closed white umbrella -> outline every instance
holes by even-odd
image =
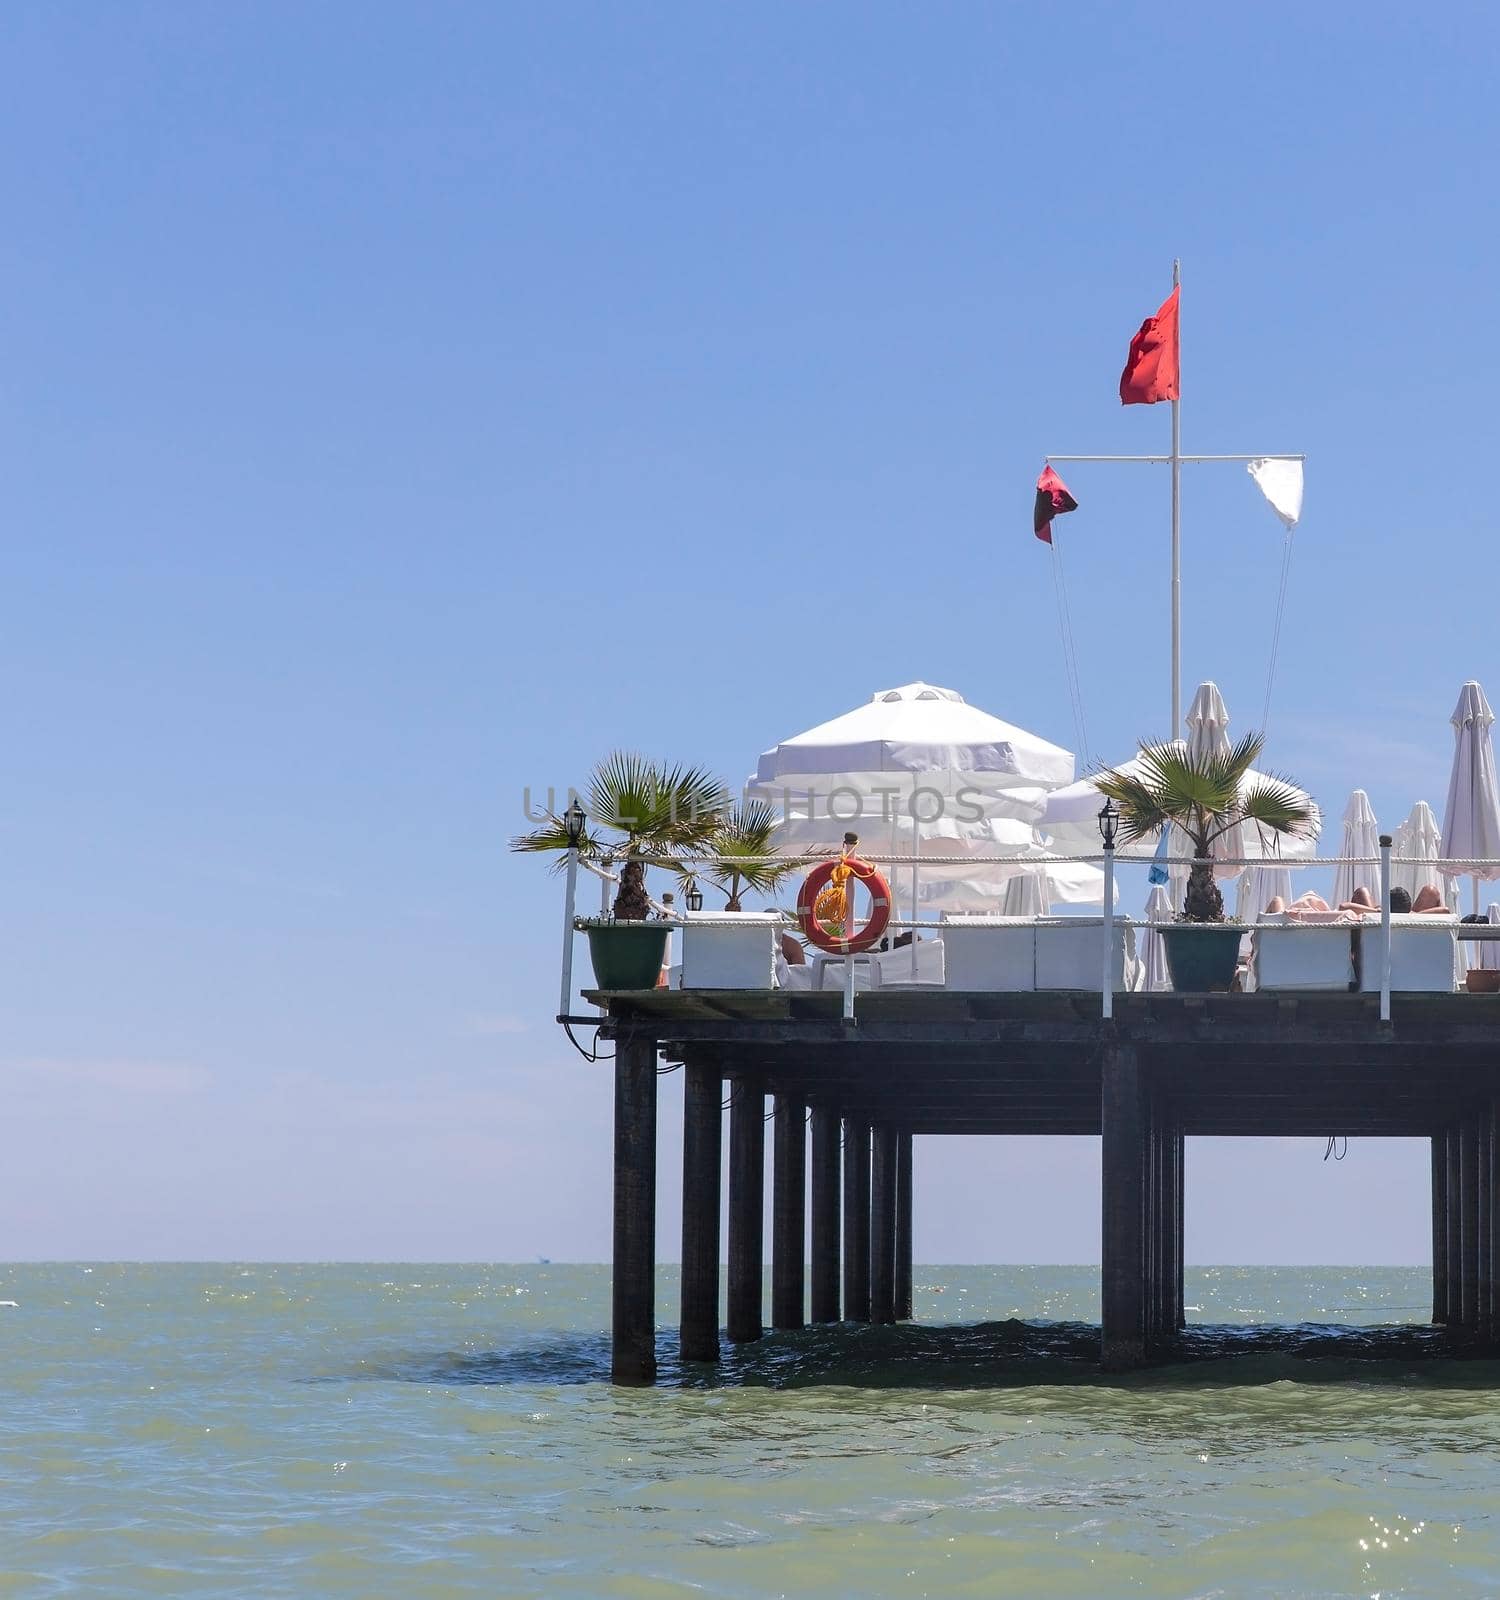
[[[1143,971],[1141,987],[1143,992],[1163,992],[1171,989],[1163,942],[1157,929],[1158,925],[1173,921],[1172,902],[1165,887],[1157,886],[1152,889],[1145,907],[1144,915],[1149,926],[1141,930],[1139,949]]]
[[[1190,756],[1199,761],[1225,757],[1230,753],[1231,743],[1228,732],[1229,716],[1221,693],[1213,682],[1206,681],[1198,686],[1186,717],[1188,732],[1187,745]],[[1213,842],[1209,855],[1216,860],[1241,856],[1240,830],[1231,829]],[[1192,847],[1185,834],[1175,829],[1170,854],[1185,856],[1192,854]],[[1214,875],[1221,879],[1233,879],[1243,871],[1239,866],[1215,866]],[[1187,869],[1176,868],[1172,870],[1172,877],[1181,876],[1185,885]]]
[[[1292,884],[1292,870],[1288,867],[1267,863],[1246,868],[1239,882],[1236,901],[1236,920],[1249,924],[1258,923],[1272,898],[1280,896],[1284,904],[1290,904],[1294,896]]]
[[[1447,899],[1444,881],[1434,863],[1441,855],[1441,832],[1435,815],[1426,801],[1418,801],[1393,836],[1393,856],[1415,858],[1404,863],[1393,864],[1391,872],[1392,886],[1404,889],[1413,900],[1424,887],[1432,887]]]
[[[1366,792],[1357,788],[1352,793],[1344,811],[1341,841],[1339,853],[1341,857],[1378,857],[1378,825]],[[1366,887],[1377,906],[1379,902],[1379,861],[1372,864],[1358,865],[1341,864],[1335,870],[1333,904],[1337,905],[1350,900],[1355,888]]]
[[[1500,794],[1497,783],[1491,731],[1495,718],[1480,684],[1473,680],[1464,685],[1451,719],[1455,732],[1455,752],[1443,825],[1441,851],[1444,858],[1500,858]],[[1500,877],[1500,859],[1464,870],[1473,881],[1473,905],[1478,909],[1479,881]]]
[[[1092,777],[1048,793],[1038,829],[1051,849],[1058,854],[1097,854],[1101,848],[1097,817],[1103,799]],[[1249,822],[1238,829],[1237,853],[1250,860],[1301,859],[1315,857],[1322,816],[1312,799],[1293,785],[1286,785],[1311,808],[1313,821],[1308,829],[1294,836],[1266,835]],[[1155,836],[1116,847],[1119,860],[1149,860],[1157,849]],[[1118,764],[1116,770],[1137,776],[1143,771],[1138,757]],[[1253,769],[1245,775],[1244,791],[1271,780]],[[1233,829],[1227,837],[1236,838]]]
[[[1001,907],[1001,914],[1015,916],[1048,916],[1051,912],[1051,902],[1045,874],[1040,870],[1024,872],[1008,881]]]

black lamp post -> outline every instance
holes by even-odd
[[[695,877],[689,877],[684,897],[687,910],[691,913],[700,913],[703,907],[704,899],[702,892],[699,888]]]
[[[583,841],[586,821],[586,815],[575,794],[563,815],[563,821],[567,843],[570,850],[577,850]]]
[[[1114,848],[1119,818],[1119,812],[1112,798],[1106,798],[1105,802],[1098,814],[1098,826],[1105,851],[1112,852]]]

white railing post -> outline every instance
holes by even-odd
[[[1390,1021],[1391,949],[1391,868],[1392,836],[1379,835],[1380,869],[1381,951],[1380,1020],[1386,1022]]]
[[[571,1015],[574,930],[579,851],[576,847],[569,849],[567,857],[562,952],[559,1018]]]
[[[1103,935],[1102,986],[1102,1017],[1111,1020],[1113,1012],[1113,992],[1112,973],[1114,902],[1114,849],[1111,842],[1104,845],[1104,900],[1102,926]]]

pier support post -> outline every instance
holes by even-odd
[[[654,1281],[655,1275],[656,1126],[657,1088],[655,1038],[623,1031],[616,1042],[614,1128],[612,1311],[612,1380],[619,1384],[651,1384],[656,1378]]]
[[[806,1193],[806,1105],[801,1101],[778,1093],[774,1105],[773,1177],[772,1326],[777,1329],[801,1329],[804,1324]]]
[[[1495,1202],[1494,1192],[1495,1178],[1493,1105],[1486,1100],[1477,1107],[1475,1115],[1477,1175],[1477,1225],[1476,1330],[1482,1342],[1488,1344],[1494,1341],[1493,1301],[1494,1297],[1495,1236],[1494,1228]]]
[[[897,1195],[897,1136],[894,1128],[884,1124],[874,1127],[871,1178],[871,1231],[870,1312],[871,1322],[890,1325],[896,1320],[895,1281]]]
[[[1500,1102],[1491,1095],[1481,1112],[1481,1125],[1485,1135],[1482,1144],[1482,1170],[1486,1179],[1479,1223],[1484,1244],[1484,1256],[1479,1267],[1479,1321],[1487,1343],[1500,1345]]]
[[[759,1085],[740,1078],[734,1082],[730,1124],[730,1183],[728,1229],[728,1272],[727,1337],[734,1343],[755,1341],[762,1337],[765,1096]]]
[[[1480,1148],[1478,1119],[1475,1111],[1470,1108],[1465,1111],[1460,1128],[1461,1213],[1460,1230],[1462,1256],[1462,1278],[1460,1292],[1460,1322],[1466,1333],[1475,1335],[1479,1327],[1480,1223],[1480,1185],[1478,1168]]]
[[[1184,1141],[1173,1110],[1155,1094],[1150,1099],[1148,1147],[1149,1177],[1147,1192],[1147,1338],[1159,1338],[1172,1334],[1185,1323],[1183,1285],[1183,1187]]]
[[[1446,1135],[1438,1134],[1431,1137],[1432,1244],[1433,1322],[1438,1325],[1447,1322],[1448,1306],[1448,1201]]]
[[[813,1323],[838,1322],[840,1315],[840,1256],[841,1122],[836,1112],[823,1106],[812,1111],[810,1200],[811,1210],[811,1254],[810,1315]]]
[[[1445,1214],[1446,1299],[1445,1324],[1455,1327],[1461,1326],[1461,1284],[1462,1280],[1460,1139],[1457,1126],[1450,1124],[1444,1131],[1445,1180],[1446,1199]]]
[[[897,1183],[895,1237],[895,1313],[897,1320],[910,1320],[913,1315],[913,1245],[912,1241],[913,1213],[912,1179],[913,1175],[913,1136],[908,1131],[897,1134]]]
[[[871,1159],[871,1132],[869,1123],[846,1117],[844,1126],[843,1177],[843,1310],[846,1321],[869,1322],[871,1313],[870,1285]]]
[[[1171,1313],[1170,1327],[1175,1330],[1186,1326],[1185,1303],[1185,1138],[1179,1121],[1174,1116],[1170,1138],[1170,1153],[1172,1176],[1172,1196],[1173,1276],[1170,1307]]]
[[[1102,1362],[1107,1371],[1123,1371],[1142,1364],[1145,1356],[1146,1336],[1145,1278],[1146,1266],[1146,1126],[1137,1049],[1132,1041],[1106,1035],[1102,1050],[1101,1072],[1102,1190]]]
[[[723,1079],[717,1070],[689,1063],[684,1069],[684,1119],[680,1341],[682,1360],[715,1362],[719,1357],[720,1213]]]
[[[1163,1203],[1165,1179],[1165,1147],[1161,1122],[1161,1109],[1154,1095],[1147,1095],[1145,1106],[1145,1267],[1144,1271],[1145,1333],[1148,1346],[1158,1338],[1163,1330],[1165,1260],[1167,1252],[1165,1233],[1166,1212]]]

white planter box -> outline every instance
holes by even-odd
[[[945,987],[951,991],[990,992],[1024,992],[1036,989],[1036,924],[1032,919],[1019,917],[952,915],[943,919],[944,974]],[[894,953],[908,957],[907,951]]]
[[[704,913],[696,915],[715,918],[718,925],[693,926],[695,913],[688,913],[682,932],[681,988],[688,989],[770,989],[773,985],[778,933],[782,919],[775,913],[748,912],[735,915],[732,926],[723,923],[724,913]]]

